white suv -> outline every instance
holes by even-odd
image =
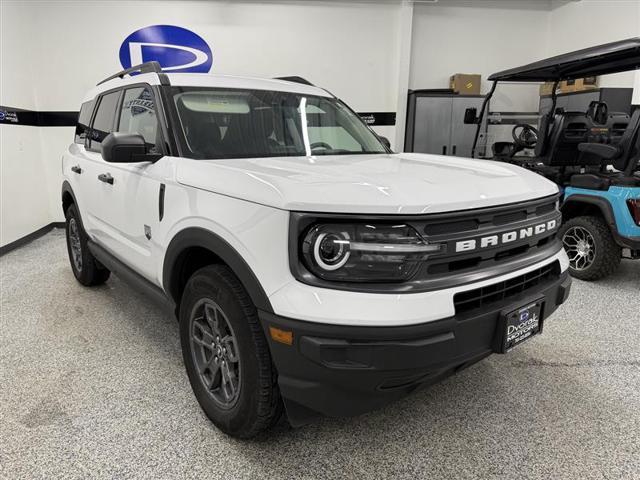
[[[290,81],[195,74],[167,74],[151,61],[108,78],[87,94],[81,109],[74,142],[63,155],[62,201],[67,223],[68,252],[74,275],[83,286],[101,284],[113,272],[175,310],[178,317],[185,365],[195,396],[208,416],[223,432],[247,438],[276,422],[284,408],[291,424],[299,425],[318,415],[344,416],[361,414],[462,369],[494,352],[503,353],[541,331],[545,320],[569,295],[568,259],[555,235],[560,222],[557,186],[539,175],[509,164],[420,154],[396,154],[339,99],[295,76]]]

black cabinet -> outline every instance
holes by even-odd
[[[471,150],[476,129],[476,125],[464,124],[464,113],[467,108],[475,108],[479,111],[484,100],[483,96],[465,96],[429,90],[410,91],[408,98],[407,120],[404,149],[407,152],[416,152],[467,157],[471,157]]]

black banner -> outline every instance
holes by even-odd
[[[11,125],[39,126],[42,127],[72,127],[76,125],[78,115],[78,111],[63,111],[59,112],[53,111],[44,111],[40,112],[4,106],[0,106],[0,124]]]
[[[396,121],[396,112],[358,112],[358,115],[370,126],[391,126],[395,125]]]

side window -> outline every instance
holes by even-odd
[[[143,136],[149,152],[152,153],[160,153],[157,147],[160,143],[158,140],[159,126],[152,93],[150,87],[136,87],[125,91],[119,118],[118,131],[123,132],[139,134]]]
[[[80,144],[84,144],[89,129],[89,125],[91,117],[95,103],[95,99],[91,100],[91,101],[83,103],[80,110],[78,121],[76,126],[74,142]]]
[[[101,97],[95,117],[92,125],[89,148],[96,150],[100,147],[101,143],[107,135],[113,131],[113,121],[117,103],[120,95],[120,91],[116,91],[105,95]]]

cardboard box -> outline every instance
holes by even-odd
[[[581,91],[593,89],[598,88],[598,79],[595,75],[591,77],[588,77],[576,79],[574,85],[574,91]]]
[[[450,77],[450,89],[461,95],[480,95],[481,75],[477,74],[466,74],[456,73]]]
[[[575,80],[567,80],[559,82],[559,88],[558,86],[559,93],[570,93],[575,91]]]
[[[566,93],[584,91],[592,89],[598,88],[598,80],[596,76],[580,78],[577,79],[564,81],[560,82],[559,87],[560,93]]]
[[[551,95],[552,93],[554,82],[546,82],[541,85],[540,86],[539,91],[539,95],[542,96]]]

